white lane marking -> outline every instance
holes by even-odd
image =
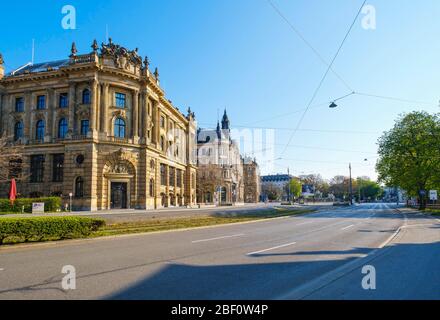
[[[356,225],[351,225],[346,227],[345,227],[340,230],[346,230],[355,226]]]
[[[225,239],[239,237],[244,236],[244,234],[235,234],[237,235],[225,236],[219,237],[207,239],[198,240],[194,241],[192,241],[193,245],[195,243],[198,243],[212,241]]]
[[[2,268],[0,268],[0,271],[4,271],[4,269]]]
[[[266,249],[250,253],[246,254],[249,255],[247,256],[254,255],[265,252],[278,249],[294,245],[296,244],[296,242],[292,242],[292,243],[282,245]]]
[[[310,222],[306,222],[295,225],[298,226],[309,224],[315,222],[313,221],[308,221]]]

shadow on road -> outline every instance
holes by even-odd
[[[323,255],[340,255],[345,256],[338,260],[297,261],[277,263],[272,263],[267,260],[276,255],[253,255],[254,263],[233,265],[221,265],[205,266],[189,265],[176,263],[167,265],[158,272],[106,298],[107,299],[187,300],[212,299],[226,300],[243,299],[273,299],[319,277],[357,258],[346,256],[369,253],[372,249],[364,248],[355,248],[347,251],[292,252],[284,255],[288,256]],[[377,289],[373,291],[363,290],[361,284],[364,276],[361,272],[361,268],[356,269],[335,281],[328,287],[324,287],[322,296],[318,295],[318,299],[440,299],[440,272],[435,271],[440,267],[440,242],[418,244],[397,244],[380,250],[376,259],[367,263],[376,267],[377,273]]]

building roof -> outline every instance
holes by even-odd
[[[289,181],[294,178],[293,176],[286,174],[276,174],[278,175],[273,175],[261,176],[262,183],[263,182],[282,182]]]
[[[46,62],[35,64],[29,64],[17,70],[10,73],[10,75],[19,75],[29,73],[43,72],[57,70],[70,64],[70,60],[68,59],[64,59],[66,60],[62,60]]]

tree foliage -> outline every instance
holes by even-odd
[[[389,186],[397,186],[403,188],[410,196],[418,196],[423,209],[426,198],[421,195],[421,191],[438,188],[440,185],[440,120],[439,115],[432,115],[426,112],[413,112],[402,116],[396,121],[394,128],[384,134],[379,140],[379,158],[376,168],[379,174],[379,180]]]

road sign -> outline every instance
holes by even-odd
[[[431,201],[437,201],[438,199],[438,197],[437,190],[430,190],[429,195]]]
[[[32,203],[32,213],[45,213],[45,204],[43,203]]]

